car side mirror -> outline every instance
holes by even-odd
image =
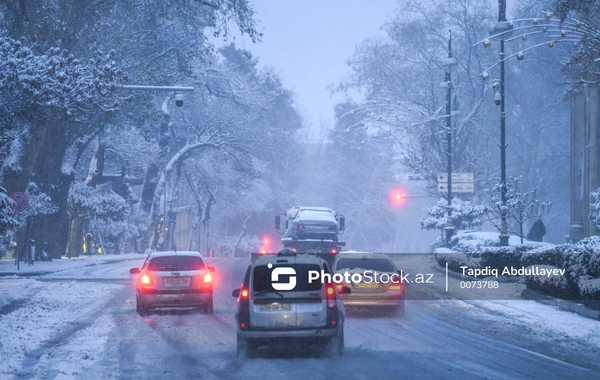
[[[138,268],[133,268],[131,269],[130,270],[130,274],[138,274],[140,273],[140,269]]]
[[[343,233],[345,230],[345,217],[341,215],[339,217],[339,233]]]
[[[238,298],[240,294],[240,289],[236,289],[232,291],[232,296]]]
[[[340,290],[339,294],[340,293],[342,295],[346,295],[351,294],[351,289],[349,287],[345,286],[343,286]]]
[[[210,272],[215,272],[215,268],[212,266],[206,266],[207,270]]]

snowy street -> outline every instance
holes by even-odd
[[[383,317],[350,312],[346,321],[346,351],[341,358],[323,357],[313,349],[261,350],[256,358],[240,358],[236,357],[233,289],[238,287],[247,261],[242,259],[207,259],[207,263],[216,267],[215,292],[215,314],[207,315],[195,310],[157,311],[142,319],[135,311],[135,298],[129,269],[142,264],[143,256],[126,255],[78,260],[58,260],[38,265],[61,270],[34,277],[0,277],[0,366],[2,378],[253,378],[383,378],[395,373],[404,378],[572,378],[587,379],[598,378],[600,367],[595,359],[600,348],[600,322],[532,301],[439,301],[429,300],[407,301],[405,317]],[[14,262],[2,261],[0,272],[13,270]]]

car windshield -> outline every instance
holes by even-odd
[[[253,281],[252,288],[254,292],[271,292],[308,291],[317,291],[321,289],[322,285],[320,280],[314,280],[311,282],[308,281],[309,276],[308,275],[309,271],[316,271],[320,273],[321,267],[316,264],[275,264],[270,268],[265,265],[256,266],[254,269]],[[296,275],[283,274],[279,275],[277,282],[284,283],[292,282],[291,277],[295,276],[296,286],[290,290],[277,290],[272,287],[272,271],[281,267],[293,268]]]
[[[336,271],[345,270],[370,270],[380,272],[395,272],[393,265],[390,260],[381,258],[343,258],[345,259],[340,259],[336,265]]]
[[[152,258],[147,269],[149,271],[183,271],[202,270],[206,268],[203,261],[200,257],[194,256],[165,256]]]

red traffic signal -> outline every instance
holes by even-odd
[[[399,188],[394,188],[390,193],[389,199],[393,206],[398,207],[402,206],[405,202],[407,198],[406,192],[403,189]]]

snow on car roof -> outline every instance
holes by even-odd
[[[388,255],[381,253],[364,252],[352,251],[341,251],[336,257],[337,259],[348,258],[380,258],[391,259]]]
[[[320,264],[324,262],[320,257],[307,254],[298,254],[295,256],[281,256],[273,255],[259,256],[253,263],[254,266],[259,265],[265,265],[269,263],[273,263],[280,264],[285,263],[281,260],[288,260],[287,263],[295,262],[297,264]]]
[[[296,218],[309,219],[323,221],[331,221],[337,223],[336,219],[332,212],[328,209],[324,210],[317,210],[309,209],[311,210],[301,209],[298,214]]]
[[[155,251],[157,252],[152,252],[151,251],[150,256],[155,257],[168,256],[172,256],[176,255],[181,256],[193,256],[202,257],[202,256],[199,252],[195,251]]]

